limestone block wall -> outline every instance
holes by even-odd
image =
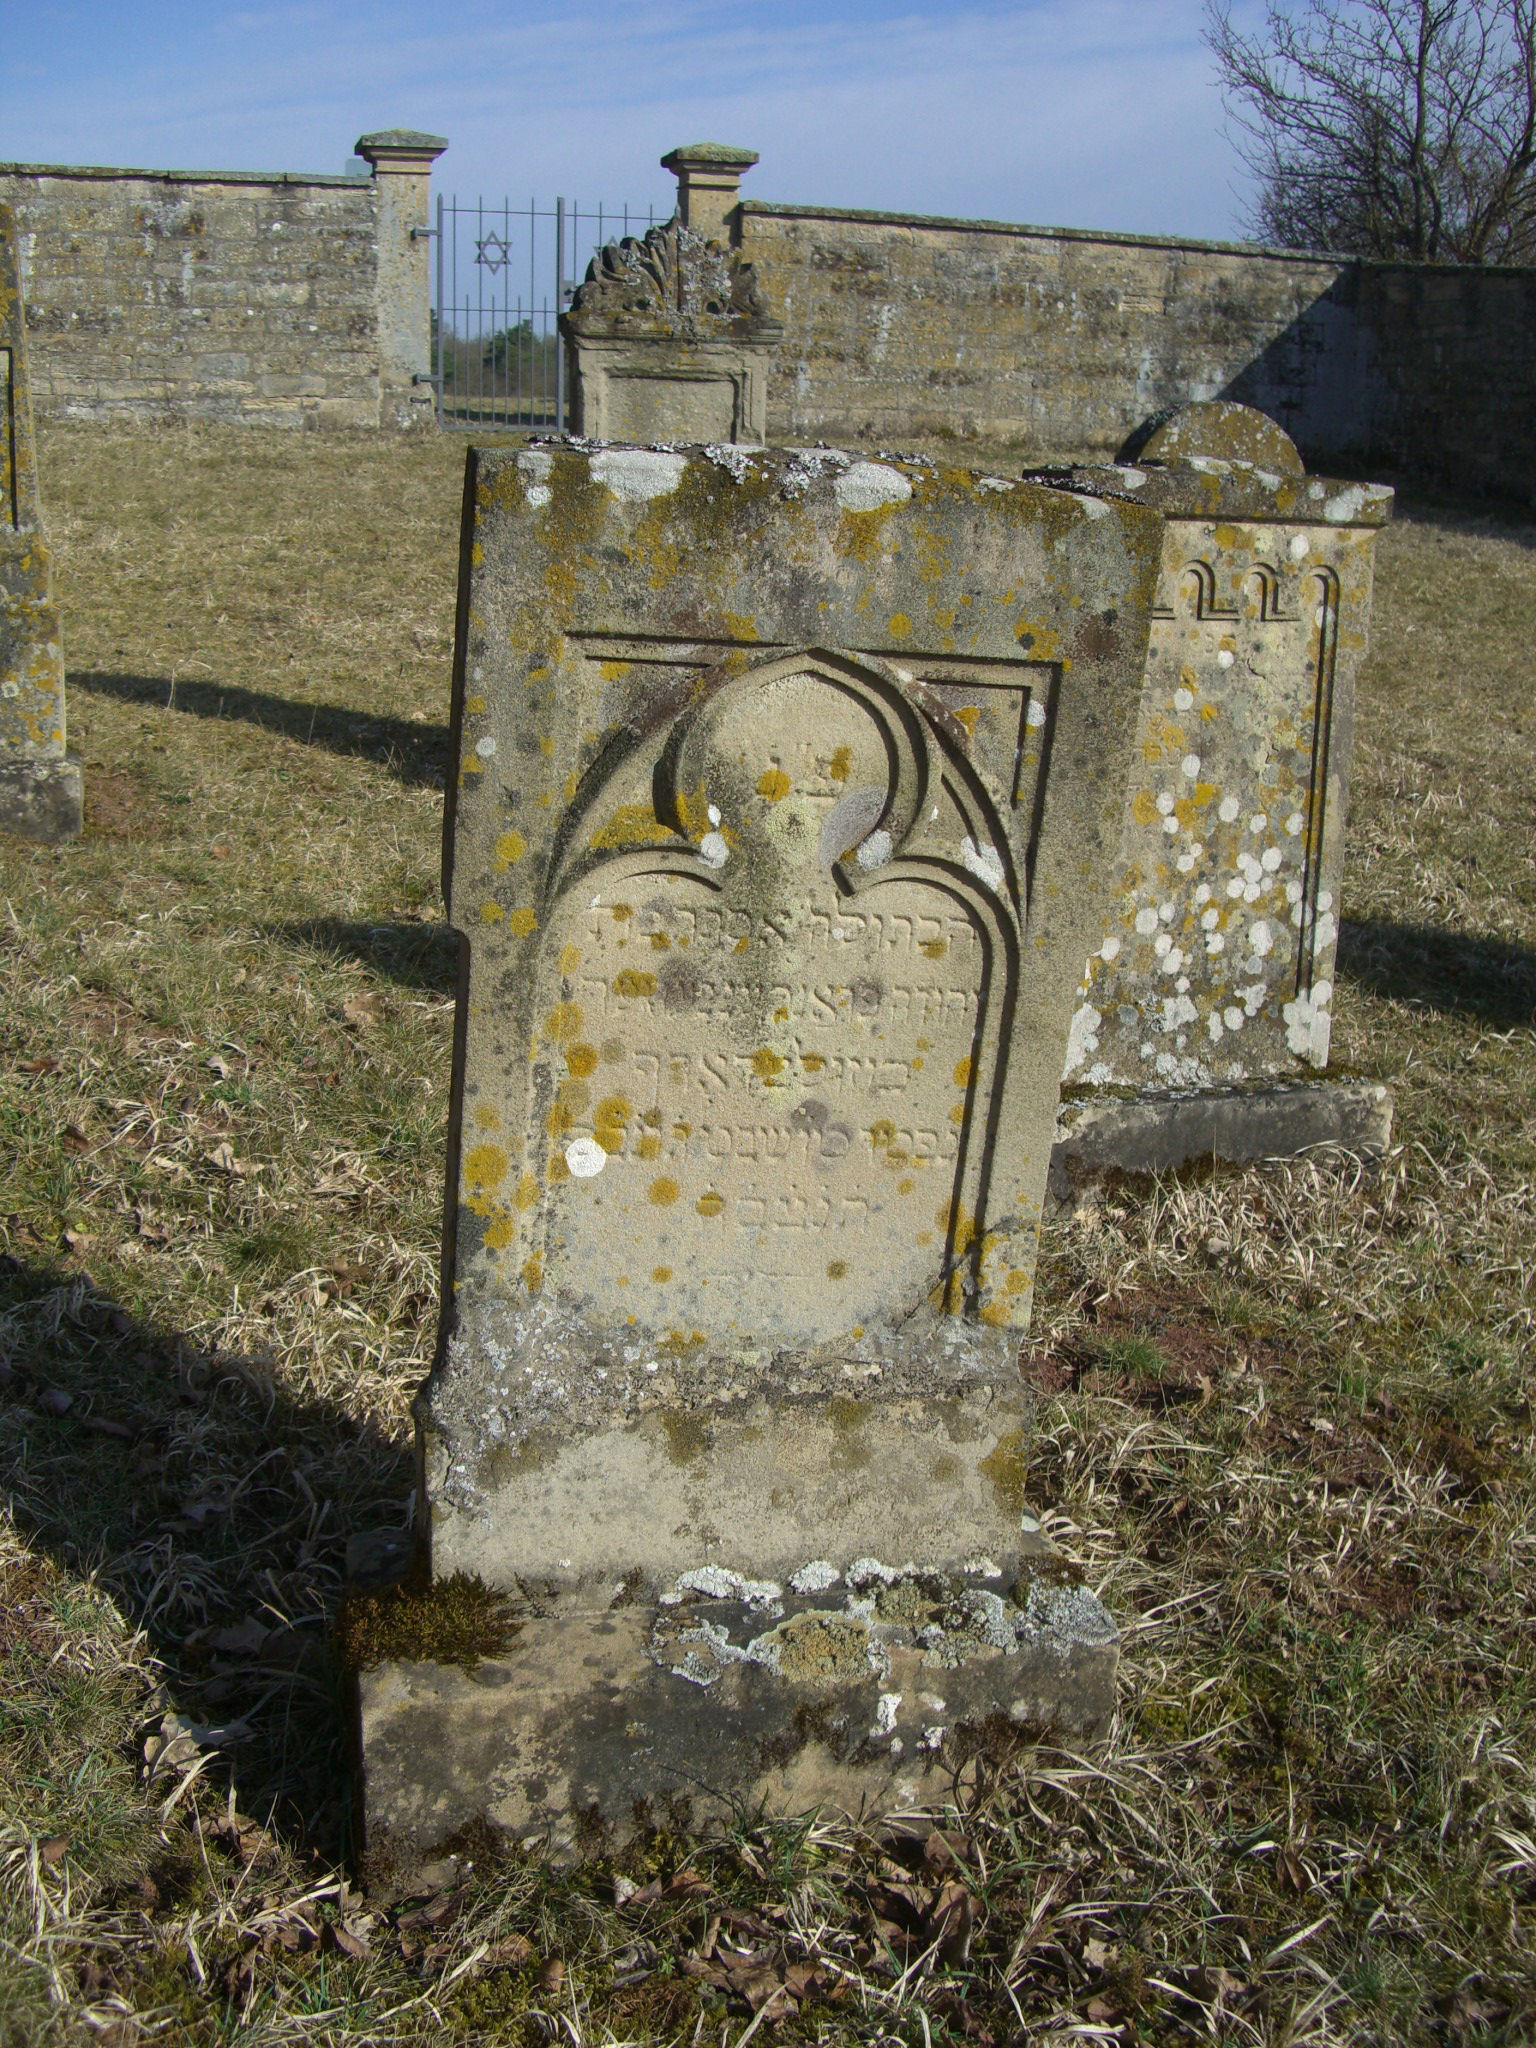
[[[1193,400],[1224,396],[1261,408],[1284,424],[1311,466],[1374,465],[1423,472],[1527,498],[1536,467],[1536,271],[1365,264],[1262,247],[747,201],[740,207],[741,243],[785,331],[767,402],[770,441],[830,440],[893,448],[949,436],[1015,443],[1029,456],[1107,456],[1149,414]]]
[[[1406,471],[1419,471],[1536,503],[1536,269],[1390,265],[1364,265],[1356,287],[1357,351],[1364,360],[1363,391],[1371,407],[1365,450]],[[1341,451],[1350,447],[1346,422],[1337,444]]]
[[[1113,453],[1136,420],[1161,407],[1217,393],[1338,278],[1337,261],[1267,258],[1243,247],[751,202],[742,207],[742,244],[785,331],[768,405],[773,438],[848,438],[897,446],[914,434],[1018,441],[1035,454]]]
[[[41,417],[179,419],[293,426],[401,425],[430,410],[430,395],[414,374],[428,363],[427,246],[417,236],[426,216],[426,177],[442,139],[390,130],[359,143],[376,167],[374,177],[102,169],[0,163],[0,197],[15,210],[32,356],[34,409]]]

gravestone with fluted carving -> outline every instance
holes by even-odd
[[[642,1814],[831,1808],[872,1814],[946,1796],[987,1726],[1096,1730],[1111,1708],[1115,1629],[1039,1530],[1017,1353],[1029,1310],[1058,1083],[1083,956],[1102,928],[1158,560],[1158,516],[1102,497],[834,452],[544,447],[472,456],[446,883],[464,951],[441,1350],[417,1409],[430,1588],[478,1581],[509,1599],[520,1633],[468,1675],[429,1659],[380,1664],[359,1681],[371,1876],[448,1863],[471,1823],[562,1846],[610,1839]]]
[[[1356,677],[1368,642],[1375,542],[1393,502],[1388,488],[1308,476],[1290,437],[1264,414],[1226,400],[1181,407],[1128,445],[1122,464],[1051,474],[1155,508],[1165,517],[1163,559],[1109,917],[1087,963],[1068,1054],[1054,1191],[1064,1201],[1107,1173],[1157,1170],[1211,1158],[1230,1161],[1291,1156],[1322,1144],[1377,1158],[1390,1140],[1391,1096],[1381,1080],[1327,1076]]]
[[[766,385],[780,333],[751,266],[740,256],[737,205],[740,175],[757,161],[756,154],[706,142],[673,150],[661,162],[680,179],[677,213],[641,237],[625,237],[599,250],[560,325],[570,364],[572,427],[584,437],[642,443],[762,443],[766,437]]]
[[[58,841],[78,835],[82,821],[82,780],[79,764],[66,754],[64,672],[58,612],[53,596],[51,555],[41,525],[27,368],[26,332],[16,222],[10,207],[0,204],[0,828],[37,840]]]

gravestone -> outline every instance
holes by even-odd
[[[772,318],[751,266],[740,257],[736,212],[741,172],[757,162],[756,154],[706,142],[673,150],[660,161],[680,179],[675,218],[637,238],[626,237],[599,250],[560,325],[569,356],[573,426],[583,435],[606,440],[762,443],[765,438],[767,378],[782,329]]]
[[[64,672],[58,613],[52,596],[51,558],[41,526],[28,380],[25,319],[15,218],[9,207],[0,203],[0,828],[42,841],[59,841],[78,835],[83,818],[80,766],[65,751]]]
[[[1324,1143],[1378,1157],[1390,1140],[1391,1096],[1380,1082],[1326,1080],[1356,677],[1368,643],[1375,537],[1391,511],[1390,489],[1308,476],[1290,438],[1261,412],[1216,400],[1180,409],[1140,440],[1136,464],[1049,473],[1082,488],[1123,494],[1165,515],[1163,559],[1110,918],[1087,964],[1069,1050],[1052,1191],[1063,1202],[1108,1171],[1152,1171],[1210,1157],[1233,1161],[1290,1156]]]
[[[1116,1633],[1027,1510],[1028,1416],[1015,1361],[1028,1314],[1058,1083],[1082,957],[1102,927],[1107,853],[1117,835],[1160,536],[1155,514],[1090,496],[836,452],[554,447],[471,455],[454,722],[457,778],[444,864],[451,916],[464,941],[440,1358],[417,1407],[431,1585],[468,1572],[513,1598],[522,1632],[469,1674],[423,1659],[363,1672],[359,1710],[371,1881],[393,1883],[479,1822],[560,1848],[603,1840],[644,1813],[887,1809],[944,1796],[989,1724],[1094,1731],[1111,1707]]]

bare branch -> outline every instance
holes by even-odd
[[[1536,262],[1536,0],[1267,0],[1264,27],[1250,36],[1236,28],[1227,0],[1208,0],[1206,31],[1242,156],[1255,179],[1258,193],[1247,223],[1266,238],[1296,246],[1375,256],[1458,262]]]

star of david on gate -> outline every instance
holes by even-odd
[[[476,246],[476,263],[493,271],[506,267],[510,252],[507,240],[493,233],[478,240]]]

